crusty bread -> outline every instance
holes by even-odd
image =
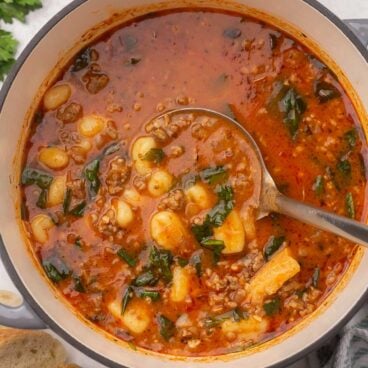
[[[4,329],[0,329],[0,368],[58,368],[64,366],[66,359],[66,353],[64,348],[59,341],[58,341],[45,332],[39,331],[24,330]]]
[[[75,364],[65,364],[67,365],[63,365],[58,368],[79,368],[81,367]]]

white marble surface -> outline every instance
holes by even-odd
[[[18,55],[30,40],[43,25],[56,13],[65,6],[69,4],[72,0],[43,0],[44,7],[32,13],[28,16],[26,25],[16,21],[11,25],[5,25],[0,22],[0,28],[11,30],[20,42],[18,50]],[[368,0],[321,0],[319,1],[341,18],[345,19],[364,18],[368,18]],[[65,343],[70,356],[71,360],[85,368],[103,368],[102,365],[93,361],[69,345]],[[0,263],[0,289],[6,290],[17,291]],[[302,367],[302,362],[297,366]]]

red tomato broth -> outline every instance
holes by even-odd
[[[152,117],[165,110],[186,105],[208,107],[235,116],[255,138],[260,147],[267,166],[280,189],[292,197],[346,216],[345,200],[347,193],[353,193],[355,217],[359,219],[364,209],[365,179],[360,162],[366,146],[359,138],[363,136],[354,107],[332,72],[299,43],[280,31],[259,21],[233,13],[189,10],[177,12],[163,12],[131,22],[107,34],[91,46],[99,56],[86,67],[75,72],[72,65],[65,70],[57,83],[73,86],[70,101],[83,105],[83,115],[98,114],[113,122],[119,138],[103,137],[98,147],[94,146],[79,164],[70,159],[69,166],[54,172],[38,162],[39,148],[50,145],[64,146],[69,153],[78,138],[76,123],[63,123],[57,116],[57,110],[47,111],[40,107],[42,122],[34,125],[29,141],[25,165],[54,174],[80,178],[82,169],[113,142],[121,141],[120,149],[101,161],[99,171],[103,188],[111,160],[120,155],[128,161],[134,139],[147,135],[146,124]],[[50,259],[56,254],[85,285],[83,292],[76,290],[76,279],[70,276],[55,283],[60,291],[81,314],[118,337],[147,349],[175,355],[201,356],[223,354],[244,349],[249,345],[267,340],[292,327],[305,316],[314,311],[339,281],[354,255],[354,246],[344,240],[283,216],[274,214],[256,222],[256,238],[248,241],[243,251],[234,255],[223,255],[217,265],[213,265],[211,252],[201,248],[191,234],[186,241],[173,251],[174,255],[189,259],[192,253],[201,249],[203,253],[201,278],[191,272],[190,303],[174,303],[167,298],[171,285],[160,284],[157,288],[162,295],[161,301],[151,302],[134,296],[133,302],[140,308],[148,308],[151,320],[148,328],[141,334],[132,334],[109,310],[107,305],[117,298],[122,298],[128,283],[143,271],[143,266],[147,264],[152,240],[148,223],[162,198],[150,198],[145,187],[140,192],[144,196],[145,207],[136,210],[136,218],[122,238],[109,239],[83,218],[61,218],[61,224],[50,232],[48,241],[42,245],[34,239],[33,246],[41,261]],[[267,296],[265,302],[279,298],[281,307],[278,313],[268,317],[261,306],[251,306],[233,295],[243,288],[240,283],[235,290],[227,290],[233,280],[229,278],[225,291],[207,286],[211,277],[224,279],[228,276],[237,278],[239,272],[232,270],[231,266],[251,253],[256,259],[248,275],[248,282],[263,264],[263,248],[271,236],[284,236],[293,256],[300,263],[301,271],[282,286],[275,295]],[[208,329],[199,323],[208,317],[215,317],[233,309],[231,296],[238,301],[236,307],[268,321],[267,330],[249,339],[225,335],[218,326]],[[280,112],[270,112],[271,96],[277,81],[285,81],[296,89],[308,106],[300,119],[297,135],[293,139]],[[207,145],[197,143],[203,162],[195,163],[186,146],[194,147],[189,128],[172,140],[171,145],[184,143],[185,151],[179,158],[171,159],[168,147],[162,146],[166,155],[161,164],[180,182],[186,168],[202,169],[219,165],[219,154],[214,156]],[[31,221],[37,214],[46,213],[55,218],[62,205],[40,210],[36,204],[40,190],[34,185],[24,186],[24,201]],[[157,323],[157,314],[162,314],[174,322],[183,314],[188,314],[193,326],[177,329],[168,342],[160,335]],[[337,89],[341,95],[322,104],[315,95],[314,83],[322,77]],[[94,62],[93,73],[108,75],[108,84],[96,93],[89,93],[83,77]],[[331,174],[346,155],[351,172],[347,183]],[[123,245],[138,260],[136,268],[130,268],[115,254]],[[103,211],[105,204],[97,195],[95,202],[84,195],[89,202],[85,213]],[[241,210],[240,204],[248,205],[251,193],[244,197],[234,188],[236,210]],[[324,192],[318,196],[313,184],[319,175],[324,176]],[[357,133],[353,147],[343,136],[354,127]],[[321,271],[317,287],[311,286],[312,276],[318,266]],[[215,206],[217,198],[213,187],[203,184],[211,194],[211,207]],[[134,187],[134,170],[124,185]],[[107,203],[117,196],[104,193]],[[85,197],[71,201],[74,207]],[[208,209],[196,214],[203,219]],[[231,37],[224,34],[226,30],[235,32]],[[185,218],[185,211],[179,209],[178,214]],[[272,41],[270,34],[276,35],[277,41]],[[82,246],[73,244],[80,238]],[[230,165],[232,159],[220,163]],[[188,225],[194,219],[187,216]]]

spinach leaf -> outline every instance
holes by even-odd
[[[280,299],[277,297],[272,300],[265,303],[264,303],[263,307],[265,312],[267,316],[272,316],[278,313],[280,313],[279,312],[281,305]]]
[[[223,35],[228,38],[232,39],[236,39],[240,37],[242,33],[240,29],[236,28],[228,28],[224,30]]]
[[[46,189],[42,189],[38,198],[38,199],[36,203],[37,207],[42,208],[40,209],[45,209],[47,205],[47,203],[48,191]]]
[[[88,190],[91,198],[94,198],[97,194],[99,190],[100,186],[101,183],[98,174],[99,176],[99,171],[100,161],[97,159],[95,159],[86,166],[84,170],[84,174],[88,182]]]
[[[72,198],[72,190],[69,188],[67,188],[64,196],[63,205],[63,211],[64,215],[67,215],[69,212],[69,210]]]
[[[287,127],[292,138],[295,138],[296,134],[298,130],[300,121],[303,114],[306,111],[307,107],[306,103],[302,97],[297,91],[294,87],[289,86],[285,85],[282,81],[279,80],[274,83],[273,88],[267,107],[268,112],[276,116],[281,113],[283,117],[283,121],[286,126]]]
[[[318,175],[320,176],[317,176],[314,183],[312,188],[315,192],[318,197],[320,197],[324,192],[324,180],[322,175]]]
[[[159,314],[157,318],[157,319],[159,326],[159,330],[162,337],[167,341],[175,334],[175,324],[168,318],[162,314]]]
[[[40,170],[35,169],[27,167],[23,171],[21,179],[21,184],[26,185],[36,184],[38,186],[42,189],[48,189],[53,179],[54,178],[50,175]]]
[[[208,213],[207,217],[208,221],[212,226],[217,227],[221,226],[233,208],[234,207],[233,194],[233,190],[231,186],[225,185],[217,188],[216,190],[219,200],[216,206]]]
[[[117,253],[117,255],[131,267],[135,267],[137,263],[137,261],[132,255],[128,253],[125,249],[121,248]]]
[[[151,270],[147,271],[142,273],[134,279],[132,283],[133,285],[138,287],[145,286],[152,286],[156,285],[159,279],[154,274]]]
[[[222,166],[216,166],[218,167],[213,167],[207,168],[201,171],[200,174],[201,179],[207,183],[211,185],[213,185],[222,182],[228,178],[228,173],[226,169]]]
[[[214,262],[216,263],[220,260],[221,253],[225,246],[223,241],[214,239],[211,239],[214,227],[218,227],[222,225],[234,206],[232,186],[223,185],[225,186],[219,186],[216,190],[219,200],[217,204],[207,215],[202,225],[193,225],[191,229],[196,239],[200,244],[203,247],[213,252]]]
[[[264,248],[264,258],[268,261],[271,257],[281,246],[284,242],[286,237],[282,236],[279,237],[271,236],[268,240]]]
[[[208,317],[204,320],[204,324],[206,328],[212,328],[217,327],[223,323],[225,321],[231,319],[235,322],[239,322],[240,321],[248,318],[248,314],[244,311],[238,308],[237,308],[233,310],[216,316]]]
[[[350,162],[346,159],[343,159],[338,162],[336,167],[337,169],[337,175],[336,179],[340,182],[339,183],[350,181],[351,177],[352,170]]]
[[[232,317],[235,322],[239,322],[240,321],[248,318],[249,317],[247,312],[244,311],[239,308],[235,308],[232,312]]]
[[[60,260],[56,259],[51,259],[53,260],[45,260],[41,263],[47,275],[53,282],[57,283],[61,281],[69,276],[70,272],[67,266]]]
[[[284,122],[287,127],[292,138],[295,138],[296,134],[298,130],[302,114],[306,111],[307,105],[303,99],[294,88],[290,88],[286,94],[281,100],[279,106],[280,112],[284,113]]]
[[[192,225],[191,230],[193,233],[196,239],[199,243],[204,239],[211,237],[213,234],[213,228],[208,219],[207,217],[203,223],[204,224],[198,225]]]
[[[141,298],[148,298],[155,302],[156,300],[157,302],[160,298],[161,297],[159,292],[158,291],[142,289],[136,289],[135,291],[137,296]]]
[[[188,266],[189,261],[188,260],[181,257],[177,257],[177,261],[180,267],[184,268],[187,264]]]
[[[133,290],[131,286],[128,286],[125,291],[122,298],[122,305],[121,314],[124,314],[129,303],[132,300],[133,296]]]
[[[83,201],[78,204],[72,209],[69,212],[69,214],[74,216],[77,217],[82,217],[84,213],[86,206],[86,201]]]
[[[283,81],[279,80],[277,80],[273,85],[271,95],[267,103],[267,104],[266,108],[269,113],[276,116],[280,114],[280,110],[279,106],[280,102],[284,96],[285,96],[289,89],[290,88],[286,85],[285,85]]]
[[[225,247],[224,242],[221,240],[211,239],[207,239],[205,240],[201,240],[203,241],[199,244],[203,247],[211,251],[212,251],[213,255],[214,263],[217,263],[220,259],[222,251]]]
[[[347,215],[351,218],[354,219],[356,214],[355,213],[355,207],[354,200],[353,196],[351,192],[347,193],[347,194],[345,198],[345,207]]]
[[[314,270],[312,277],[312,285],[314,288],[318,288],[320,277],[320,268],[318,267],[317,266]]]
[[[75,276],[73,277],[74,281],[74,290],[75,290],[80,293],[84,293],[85,292],[85,288],[84,286],[81,278],[77,276]]]
[[[357,140],[357,134],[355,129],[352,129],[348,131],[344,134],[344,139],[350,149],[352,149],[355,147]]]
[[[341,96],[341,94],[337,88],[330,83],[327,82],[322,80],[319,80],[315,82],[314,87],[314,92],[320,103],[325,103],[328,101]]]
[[[89,48],[87,48],[81,52],[76,58],[71,68],[72,73],[73,72],[77,72],[84,69],[90,64],[91,60],[91,49]]]
[[[173,257],[170,251],[166,250],[159,249],[153,245],[149,256],[150,266],[151,270],[153,268],[156,273],[161,277],[162,277],[165,282],[171,281],[172,277],[172,273],[170,267],[173,261]]]
[[[165,154],[163,150],[160,148],[152,148],[144,155],[143,160],[150,161],[155,163],[158,164],[165,158]]]

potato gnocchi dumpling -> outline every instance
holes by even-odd
[[[228,254],[239,253],[244,249],[245,245],[245,233],[242,221],[238,212],[234,210],[229,213],[226,219],[221,226],[214,229],[214,235],[215,239],[219,240],[224,242],[224,248],[221,253]]]
[[[109,311],[115,318],[120,323],[132,333],[138,335],[144,332],[148,328],[151,321],[150,313],[148,308],[144,302],[137,302],[133,303],[122,313],[120,300],[115,300],[108,305]]]
[[[62,149],[58,147],[45,147],[40,150],[39,157],[39,161],[46,166],[51,169],[58,170],[60,170],[64,168],[68,165],[69,161],[69,157],[67,153]]]
[[[125,201],[121,199],[120,199],[115,202],[116,211],[116,219],[117,223],[120,227],[124,228],[130,225],[134,220],[134,213],[130,205]]]
[[[149,173],[154,165],[152,161],[145,159],[145,155],[152,149],[157,148],[157,144],[154,138],[146,136],[148,137],[141,137],[136,140],[133,144],[131,152],[132,159],[136,170],[138,173],[143,175]]]
[[[33,236],[36,241],[43,244],[46,243],[49,238],[49,230],[53,228],[55,225],[51,218],[48,216],[43,214],[39,214],[32,219],[31,223],[31,227]]]
[[[68,84],[62,84],[54,86],[47,91],[44,96],[43,103],[46,110],[54,110],[56,109],[68,101],[72,93],[71,88]]]
[[[154,214],[151,220],[150,226],[152,239],[160,246],[166,249],[173,249],[177,247],[182,245],[187,237],[188,237],[188,233],[182,221],[178,215],[173,212],[169,211],[161,211]]]
[[[52,207],[60,204],[63,203],[65,195],[66,189],[66,176],[55,176],[50,185],[48,193],[48,197],[47,202],[48,206]]]
[[[196,183],[188,188],[185,192],[188,202],[192,202],[196,204],[200,209],[204,210],[210,208],[212,203],[211,200],[210,196],[208,192],[204,186],[198,183]]]
[[[171,300],[174,302],[183,302],[189,294],[190,288],[190,274],[188,269],[178,266],[173,269],[173,277],[170,295]]]
[[[159,197],[168,192],[172,186],[173,184],[173,178],[171,174],[164,170],[160,170],[153,172],[149,180],[148,185],[148,190],[150,194],[154,197]]]
[[[106,125],[106,121],[104,117],[97,115],[88,115],[83,117],[77,122],[79,134],[84,137],[89,138],[93,137],[100,133],[105,127]]]

